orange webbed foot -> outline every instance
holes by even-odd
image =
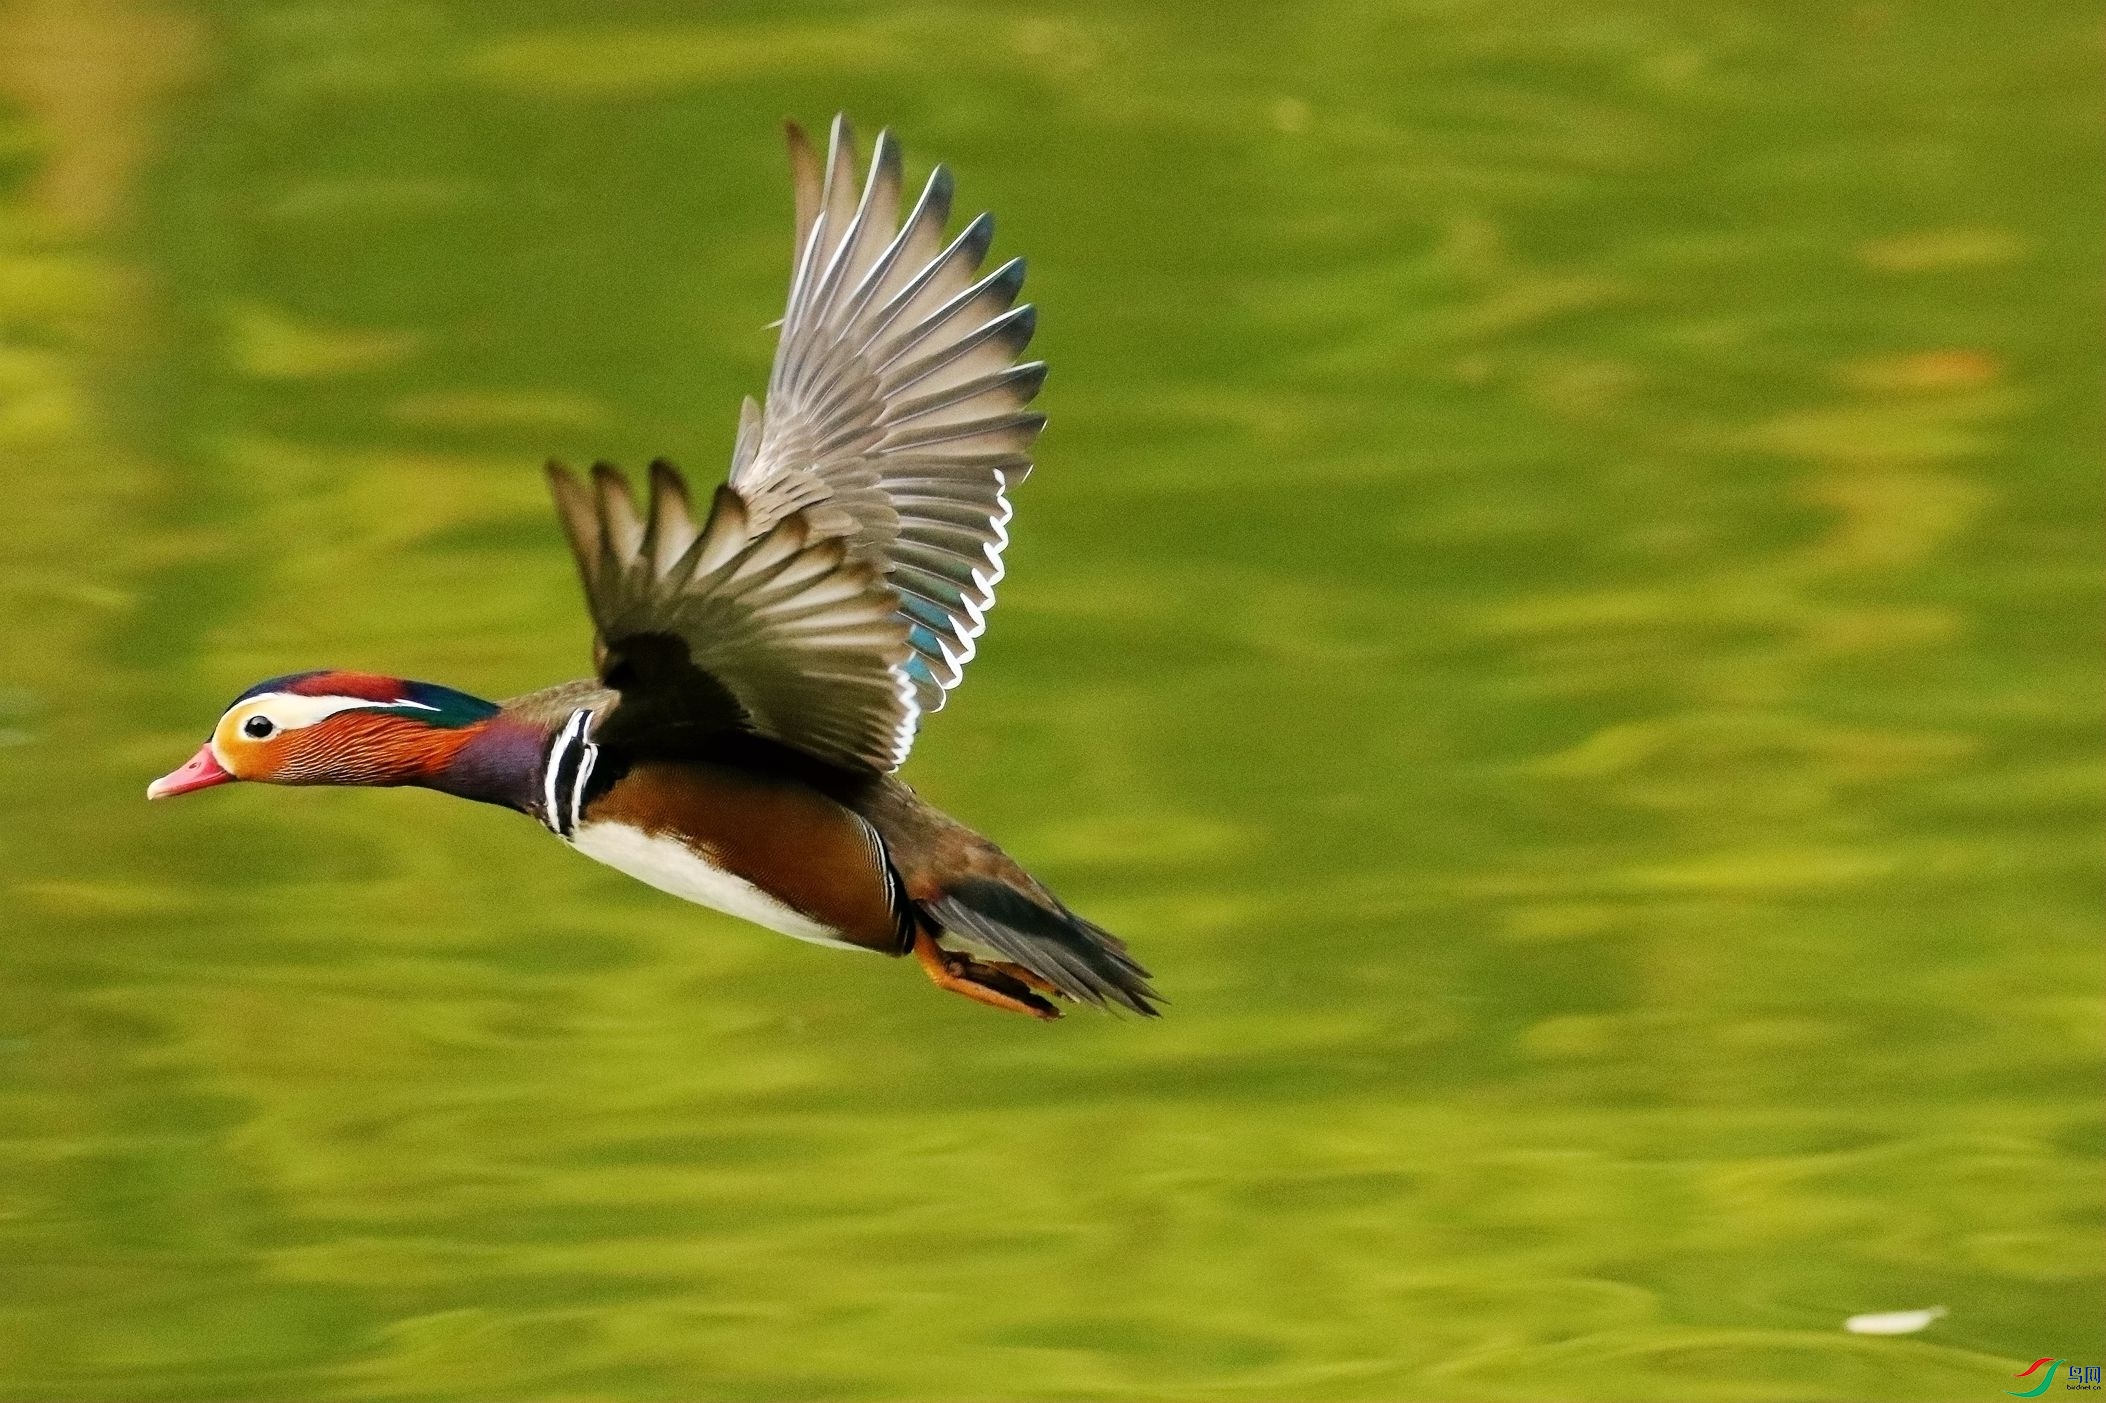
[[[925,974],[938,987],[990,1006],[1048,1021],[1061,1018],[1061,1011],[1042,995],[1058,992],[1049,983],[1017,966],[1008,963],[980,961],[966,955],[941,949],[927,930],[917,932],[913,951]]]

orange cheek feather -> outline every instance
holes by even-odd
[[[385,713],[350,711],[269,742],[249,744],[233,757],[244,776],[282,784],[380,785],[413,783],[442,771],[477,728],[436,728]]]

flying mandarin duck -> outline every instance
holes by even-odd
[[[1011,488],[1025,479],[1044,416],[1029,409],[1046,367],[1019,359],[1035,329],[1017,258],[980,277],[994,225],[984,213],[946,242],[952,179],[940,165],[904,217],[901,151],[888,131],[878,135],[860,191],[849,124],[836,117],[823,166],[801,129],[790,125],[796,233],[793,275],[764,408],[745,400],[729,475],[699,522],[680,472],[663,461],[651,465],[645,511],[618,470],[601,463],[585,482],[554,462],[547,473],[595,625],[597,674],[497,704],[430,683],[330,670],[271,678],[236,697],[194,758],[147,789],[157,799],[239,780],[308,785],[421,786],[527,813],[575,850],[661,890],[806,941],[915,958],[935,985],[997,1008],[1054,1019],[1063,1000],[1154,1014],[1149,976],[1117,938],[1073,912],[992,842],[928,805],[895,776],[926,713],[940,709],[973,655],[1003,569]]]

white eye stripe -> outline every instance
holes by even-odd
[[[234,710],[243,725],[251,716],[262,715],[281,731],[304,729],[343,711],[362,708],[413,708],[436,712],[437,707],[411,701],[379,701],[369,698],[342,696],[312,696],[289,693],[269,693],[249,699]]]

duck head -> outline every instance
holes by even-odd
[[[270,679],[245,690],[223,713],[208,740],[187,763],[150,784],[148,799],[170,797],[239,780],[291,785],[432,785],[438,788],[470,742],[500,713],[497,704],[432,684],[351,672],[317,671]]]

